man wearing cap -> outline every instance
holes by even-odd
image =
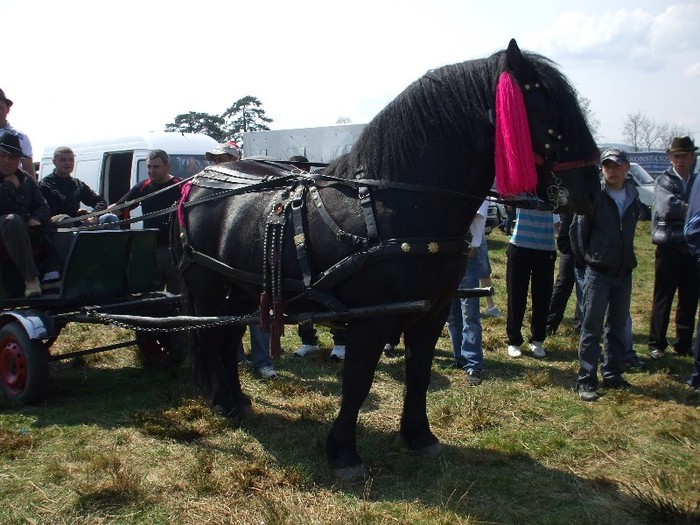
[[[216,148],[206,152],[205,156],[207,160],[217,164],[239,160],[241,156],[239,147],[233,140],[219,144]]]
[[[0,135],[0,201],[0,241],[25,282],[25,297],[41,296],[39,272],[33,257],[29,228],[38,227],[49,223],[49,208],[34,179],[19,168],[21,159],[26,157],[21,148],[19,137],[11,132],[5,132]]]
[[[32,158],[33,153],[31,143],[26,135],[17,130],[8,123],[7,117],[13,102],[5,96],[4,91],[0,88],[0,134],[7,132],[13,133],[19,137],[20,141],[20,147],[24,154],[21,160],[22,168],[36,179],[36,174]]]
[[[658,177],[655,181],[652,209],[652,242],[657,245],[655,253],[655,277],[648,343],[651,357],[662,358],[668,345],[667,332],[674,295],[678,290],[678,296],[675,319],[676,327],[676,341],[673,345],[674,351],[680,355],[690,355],[700,288],[700,277],[695,269],[695,259],[690,253],[683,235],[683,228],[687,213],[689,196],[696,177],[690,170],[695,160],[697,148],[689,136],[673,138],[671,145],[667,150],[671,167]]]
[[[579,369],[577,381],[577,391],[582,401],[595,401],[598,397],[597,391],[598,383],[597,371],[601,350],[601,343],[605,326],[605,359],[602,366],[603,386],[610,388],[623,388],[629,385],[622,378],[626,349],[625,334],[631,299],[632,281],[632,271],[637,265],[634,249],[634,238],[641,205],[636,187],[627,181],[627,175],[630,165],[625,152],[615,148],[604,150],[601,157],[603,178],[600,196],[594,209],[588,214],[575,216],[572,226],[570,241],[578,262],[585,263],[585,277],[583,287],[581,331],[579,346]]]

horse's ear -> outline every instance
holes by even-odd
[[[511,39],[506,52],[506,57],[505,70],[511,72],[521,85],[528,83],[533,82],[537,79],[537,75],[534,69],[523,56],[521,51],[515,39]]]

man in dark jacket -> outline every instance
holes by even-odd
[[[680,355],[688,355],[691,350],[700,285],[700,280],[695,269],[695,259],[690,254],[683,236],[683,229],[688,207],[688,198],[694,183],[695,176],[691,171],[695,158],[697,148],[690,137],[675,137],[667,151],[672,166],[655,180],[652,214],[652,242],[657,245],[655,253],[655,277],[648,343],[651,357],[662,358],[668,345],[667,332],[674,296],[677,289],[678,297],[675,320],[677,339],[673,346],[674,351]]]
[[[598,384],[597,371],[601,349],[601,341],[605,325],[605,360],[602,366],[603,387],[619,388],[628,386],[622,377],[626,347],[624,335],[631,302],[632,272],[637,264],[634,248],[635,229],[641,206],[635,186],[627,182],[626,175],[630,167],[625,152],[618,149],[608,149],[603,152],[601,159],[604,178],[600,196],[594,210],[589,214],[576,217],[571,234],[572,250],[586,266],[583,292],[582,321],[579,349],[580,365],[577,382],[577,391],[583,401],[593,401],[598,398],[597,389]]]
[[[25,297],[41,296],[41,289],[38,269],[34,260],[30,238],[30,228],[39,228],[49,222],[49,208],[34,178],[19,168],[21,159],[26,157],[21,148],[18,136],[6,131],[0,137],[0,176],[3,180],[0,184],[0,241],[25,282]]]
[[[51,174],[41,179],[39,186],[41,191],[49,206],[53,222],[58,223],[66,219],[87,215],[89,210],[81,208],[81,203],[93,208],[94,213],[107,209],[107,203],[104,198],[96,193],[83,182],[71,176],[75,166],[75,156],[73,151],[68,147],[63,146],[56,149],[53,156],[54,170]],[[113,214],[104,214],[99,217],[99,223],[115,222],[119,219]],[[93,225],[98,223],[96,216],[85,221],[85,225]],[[71,226],[78,226],[72,222]]]

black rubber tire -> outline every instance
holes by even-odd
[[[185,360],[187,353],[183,338],[178,335],[165,332],[156,332],[152,333],[142,332],[136,332],[136,340],[143,366],[147,368],[160,369],[178,367],[182,365]]]
[[[29,404],[39,402],[44,398],[48,382],[49,370],[49,355],[46,345],[40,340],[31,340],[26,332],[19,322],[12,321],[0,328],[0,386],[5,397],[12,403],[22,403]]]

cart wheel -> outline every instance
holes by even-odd
[[[176,337],[169,333],[165,332],[148,333],[144,332],[136,332],[136,340],[140,353],[143,365],[148,368],[163,368],[178,367],[184,362],[186,355],[186,348],[184,344],[181,344],[180,338]]]
[[[30,339],[22,326],[16,322],[11,322],[0,328],[0,385],[5,396],[10,402],[23,403],[34,403],[43,399],[48,380],[49,368],[49,356],[46,346],[40,341]]]

